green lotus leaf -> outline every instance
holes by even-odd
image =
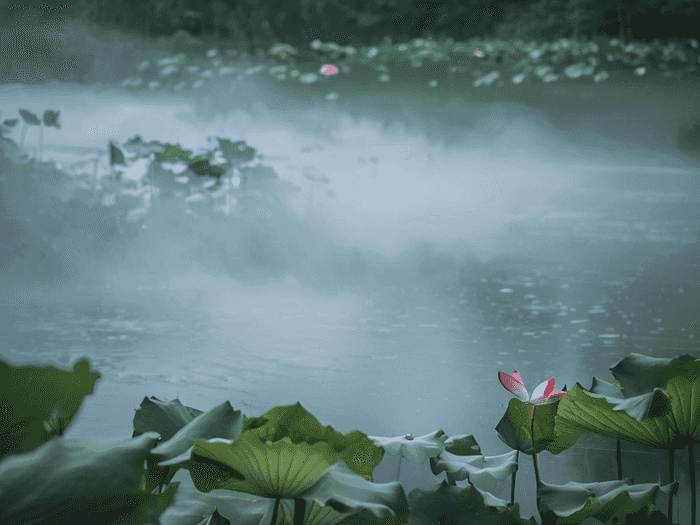
[[[483,491],[492,491],[498,483],[514,473],[517,469],[516,456],[518,451],[514,450],[508,453],[497,456],[472,455],[466,456],[458,456],[445,451],[438,457],[430,460],[432,474],[437,475],[444,471],[447,476],[448,481],[453,482],[466,480]]]
[[[110,141],[109,145],[110,153],[110,166],[115,165],[126,165],[124,155],[122,151]]]
[[[416,464],[423,464],[431,458],[439,456],[445,449],[445,441],[448,437],[442,430],[438,430],[424,436],[416,437],[409,435],[388,438],[375,436],[368,436],[377,446],[381,446],[387,454],[394,456],[399,455]]]
[[[171,144],[167,143],[163,145],[163,150],[154,152],[154,159],[158,162],[169,162],[174,163],[179,161],[188,163],[192,162],[191,156],[193,152],[192,151],[181,148],[179,144]]]
[[[233,142],[227,139],[216,137],[223,156],[235,165],[252,161],[254,159],[256,150],[253,148],[248,146],[245,141]]]
[[[287,437],[275,442],[261,440],[258,436],[250,432],[244,432],[239,439],[230,443],[218,442],[197,441],[191,453],[190,474],[197,489],[203,492],[208,492],[214,489],[227,489],[263,497],[295,498],[313,486],[319,479],[321,475],[334,461],[334,455],[328,443],[320,441],[312,445],[304,442],[294,443]]]
[[[563,400],[570,396],[570,391],[556,403],[536,406],[534,413],[534,430],[536,441],[536,447],[537,453],[546,450],[556,455],[574,445],[583,433],[574,428],[561,432],[555,428],[555,417]],[[531,456],[533,452],[532,446],[531,425],[532,404],[523,402],[514,398],[509,403],[507,410],[495,429],[500,439],[513,450],[518,450]]]
[[[446,480],[440,483],[412,490],[408,496],[408,503],[410,510],[411,523],[428,523],[432,524],[447,523],[454,525],[512,525],[537,524],[534,517],[527,521],[519,517],[519,504],[511,506],[506,501],[496,497],[471,485],[465,488],[449,485]],[[350,517],[343,525],[355,523]]]
[[[332,462],[342,459],[352,471],[371,481],[374,468],[380,463],[384,453],[384,449],[375,445],[367,435],[358,430],[354,430],[345,435],[336,431],[330,426],[323,427],[314,416],[304,409],[299,402],[293,405],[274,407],[257,418],[245,418],[244,423],[244,433],[253,432],[263,441],[278,441],[284,437],[289,437],[294,444],[304,441],[311,444],[321,441],[327,442],[333,450],[335,455]]]
[[[25,123],[31,125],[35,125],[37,126],[41,124],[41,120],[33,113],[25,109],[19,109],[20,115]]]
[[[590,433],[627,441],[654,448],[667,449],[670,445],[668,421],[666,417],[649,418],[639,421],[622,410],[614,410],[615,405],[601,395],[593,395],[577,383],[573,389],[558,402],[559,408],[555,418],[557,432],[563,435],[572,434]]]
[[[66,426],[72,421],[85,396],[93,393],[95,381],[102,376],[97,372],[90,372],[89,362],[85,359],[75,363],[72,371],[60,370],[52,366],[45,367],[31,366],[16,367],[0,361],[0,413],[7,415],[0,420],[0,459],[8,455],[29,452],[50,439],[54,433],[45,427],[45,422],[52,430],[59,415]]]
[[[538,482],[537,505],[543,524],[576,525],[581,523],[589,517],[594,517],[603,523],[621,523],[612,519],[618,514],[636,513],[646,506],[645,514],[653,514],[652,521],[631,521],[627,516],[627,523],[644,524],[665,523],[665,517],[653,506],[659,489],[667,495],[677,491],[678,482],[661,487],[657,484],[643,484],[631,485],[630,480],[616,481],[585,483],[570,482],[564,485],[552,485],[542,482]]]
[[[106,523],[115,524],[152,523],[151,519],[164,511],[173,500],[179,483],[172,484],[162,494],[152,494],[142,488],[144,460],[158,438],[157,433],[148,433],[128,441],[106,446],[87,441],[54,439],[29,452],[6,458],[0,463],[0,491],[3,503],[0,507],[0,523],[23,525],[50,523],[58,525],[71,525],[77,523]]]

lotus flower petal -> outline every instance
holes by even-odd
[[[499,373],[499,380],[504,387],[510,392],[514,394],[522,401],[527,402],[529,399],[529,395],[523,383],[519,374],[514,369],[513,376],[500,372]]]

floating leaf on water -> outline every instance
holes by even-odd
[[[318,78],[316,74],[312,73],[306,73],[308,74],[301,75],[299,78],[300,82],[301,82],[305,84],[309,84],[315,82]]]
[[[122,151],[111,142],[109,143],[110,149],[110,166],[115,165],[126,165],[124,155]],[[137,136],[139,139],[141,138]]]
[[[168,65],[160,71],[160,75],[163,76],[167,76],[178,71],[177,67],[173,65]]]
[[[245,141],[233,142],[227,139],[216,137],[223,156],[228,160],[236,164],[244,163],[252,161],[254,159],[256,150],[253,148],[247,145]]]
[[[273,55],[281,55],[285,54],[290,55],[294,55],[298,54],[298,50],[294,47],[288,44],[276,44],[268,50],[268,54]]]
[[[208,176],[219,177],[224,174],[227,168],[217,165],[212,165],[208,160],[204,159],[200,159],[188,165],[188,169],[197,175],[202,176]]]
[[[157,162],[176,162],[180,161],[189,163],[191,160],[192,150],[183,150],[179,144],[171,144],[167,143],[163,145],[163,151],[158,152],[154,152],[154,157]]]
[[[19,121],[19,119],[7,119],[3,121],[3,125],[10,127],[14,127]]]
[[[19,109],[20,115],[26,124],[33,125],[40,125],[41,121],[36,115],[25,109]]]

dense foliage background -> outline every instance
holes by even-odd
[[[33,17],[48,18],[62,16],[148,36],[167,35],[182,27],[196,36],[216,36],[249,49],[265,48],[277,41],[302,46],[315,39],[347,45],[376,44],[388,37],[397,42],[419,37],[451,38],[461,40],[479,37],[549,41],[561,38],[593,38],[597,36],[618,37],[626,41],[696,37],[700,21],[700,3],[695,0],[443,0],[216,0],[204,2],[197,0],[77,0],[69,5],[48,5],[42,0],[25,0],[22,4],[0,3],[0,18],[7,23]]]

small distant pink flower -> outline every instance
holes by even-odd
[[[338,68],[332,65],[328,64],[321,66],[320,73],[326,75],[330,75],[337,74],[338,72]]]
[[[567,392],[565,391],[554,391],[555,379],[553,378],[538,385],[535,389],[530,398],[527,390],[524,385],[520,375],[514,370],[512,376],[499,371],[499,380],[504,387],[510,392],[514,394],[522,401],[526,403],[529,402],[533,404],[531,416],[534,417],[534,409],[535,405],[551,404],[559,401]]]

